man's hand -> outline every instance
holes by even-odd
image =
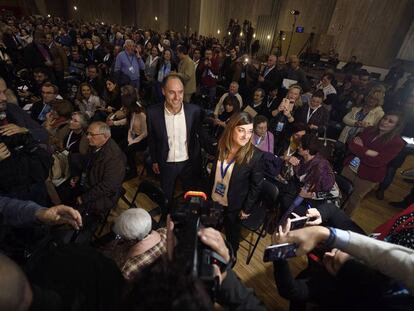
[[[73,188],[75,188],[80,178],[79,176],[75,176],[71,178],[70,182],[70,186]]]
[[[266,81],[265,80],[263,76],[259,76],[258,79],[259,83],[260,82]]]
[[[51,225],[67,224],[72,226],[74,229],[79,230],[80,227],[82,227],[82,220],[81,216],[78,211],[68,206],[62,205],[58,205],[52,207],[38,210],[35,215],[38,220],[43,223]]]
[[[246,213],[242,210],[241,210],[239,216],[241,220],[247,219],[247,218],[251,215]]]
[[[297,248],[296,254],[299,256],[306,254],[312,250],[320,243],[325,241],[329,238],[330,232],[328,228],[320,226],[313,226],[309,227],[304,227],[304,228],[288,232],[285,236],[279,233],[275,233],[272,237],[272,243],[276,244],[287,243],[293,243],[298,245],[298,250]]]
[[[348,254],[339,250],[340,249],[333,248],[330,252],[326,252],[324,255],[323,259],[323,263],[326,269],[330,274],[335,276],[339,271],[345,262],[351,258],[352,257]]]
[[[160,174],[159,166],[158,163],[153,163],[152,168],[154,173],[158,175],[159,174]]]
[[[230,260],[230,256],[229,251],[220,232],[212,228],[203,228],[199,230],[198,235],[203,243],[208,246],[225,260],[227,264]],[[226,271],[221,273],[218,266],[214,265],[215,274],[220,278],[220,285],[227,275]]]
[[[11,154],[7,147],[4,143],[0,143],[0,162],[4,160],[9,157],[10,157]]]
[[[23,133],[27,133],[28,131],[29,130],[23,127],[20,127],[14,124],[10,123],[2,126],[0,126],[0,133],[1,135],[10,136],[17,134]]]
[[[79,206],[83,204],[83,202],[81,196],[79,196],[76,198],[76,202]]]
[[[310,124],[309,127],[311,129],[318,129],[318,126],[314,125],[315,124]]]

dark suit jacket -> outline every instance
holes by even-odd
[[[304,105],[296,112],[294,117],[295,121],[295,123],[301,123],[310,125],[311,124],[318,126],[320,128],[323,126],[327,126],[328,124],[327,125],[329,118],[329,113],[322,105],[321,107],[317,109],[317,111],[313,113],[309,120],[309,122],[307,122],[307,118],[309,106],[308,105]]]
[[[44,106],[43,100],[41,100],[36,102],[35,102],[32,107],[30,111],[31,111],[31,116],[33,120],[34,120],[40,124],[44,123],[38,119],[40,112],[43,110]]]
[[[14,104],[7,103],[7,118],[9,123],[13,123],[21,127],[27,128],[32,135],[35,140],[42,143],[48,143],[48,132],[35,121],[24,111],[18,106]]]
[[[148,143],[152,162],[160,164],[166,163],[168,155],[169,149],[167,133],[164,112],[164,103],[149,106],[147,110]],[[200,159],[200,138],[201,132],[200,128],[202,119],[202,111],[198,106],[190,104],[185,104],[183,106],[185,115],[187,132],[187,143],[189,160],[194,163],[197,163]]]
[[[241,165],[237,164],[234,165],[230,181],[227,195],[228,199],[228,212],[237,212],[241,210],[249,214],[255,207],[255,205],[259,198],[262,188],[264,177],[263,152],[258,149],[259,148],[254,147],[254,153],[252,158],[248,164]],[[210,182],[211,186],[209,195],[213,191],[215,175],[217,164],[217,160],[212,168]]]
[[[41,53],[36,45],[37,44],[31,43],[24,49],[24,62],[25,66],[33,69],[38,67],[47,68],[45,64],[46,60]],[[48,46],[44,45],[43,46],[47,51],[49,55],[49,59],[52,60],[52,57],[49,51],[49,50]]]
[[[124,177],[125,172],[126,158],[124,154],[113,140],[109,139],[89,166],[87,174],[87,190],[81,196],[82,200],[85,205],[91,204],[91,210],[95,213],[101,214],[114,206],[118,198],[119,193]],[[90,154],[89,154],[84,157],[84,159],[89,158]],[[84,167],[87,168],[88,164]],[[89,161],[84,162],[88,163]]]
[[[281,85],[282,81],[282,77],[281,77],[279,72],[275,66],[264,78],[264,82],[259,82],[259,87],[263,88],[267,95],[271,90],[275,89],[278,89]]]

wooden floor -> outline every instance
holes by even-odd
[[[244,264],[247,256],[248,243],[243,241],[239,250],[238,257],[238,261],[235,267],[235,272],[247,286],[253,288],[259,298],[266,306],[267,310],[288,310],[288,301],[279,296],[274,282],[272,265],[268,263],[263,263],[262,258],[264,248],[270,244],[270,235],[262,239],[249,265]],[[354,219],[363,229],[369,232],[382,223],[401,210],[390,206],[387,202],[394,201],[399,201],[410,191],[412,184],[405,182],[400,175],[400,171],[405,168],[414,166],[414,157],[410,157],[406,161],[401,169],[398,170],[393,183],[385,194],[385,199],[382,201],[376,200],[374,192],[370,193],[367,198],[363,201],[360,209],[355,212]],[[296,274],[304,268],[306,264],[306,257],[296,258],[290,260],[291,269]],[[127,191],[126,196],[130,201],[139,183],[139,177],[125,183],[124,187]],[[147,208],[151,208],[152,204],[150,200],[143,195],[139,195],[136,202],[142,207]],[[128,207],[121,199],[118,205],[118,209],[113,212],[111,219]],[[255,236],[247,236],[247,238],[255,238]]]

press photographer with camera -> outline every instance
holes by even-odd
[[[177,221],[173,221],[168,216],[167,223],[167,242],[168,256],[162,256],[150,266],[142,271],[134,284],[133,288],[128,294],[123,309],[128,310],[198,310],[214,310],[214,302],[234,310],[265,310],[265,308],[252,291],[243,285],[231,269],[233,263],[231,254],[220,232],[210,227],[206,228],[196,226],[186,232],[189,238],[195,238],[197,251],[208,249],[211,256],[207,263],[204,256],[193,262],[193,256],[179,256],[183,249],[182,237],[176,227],[181,225]],[[211,297],[211,283],[207,281],[200,274],[200,269],[188,271],[188,267],[194,264],[198,267],[202,267],[202,262],[214,270],[214,278],[217,284],[215,295]],[[195,213],[189,213],[196,216],[199,225],[204,212],[200,211],[205,208],[195,203],[196,206],[187,206],[183,208],[197,209],[199,214]],[[191,220],[186,227],[191,223]]]
[[[227,124],[218,144],[218,159],[212,169],[212,176],[211,199],[224,207],[224,226],[226,237],[236,254],[239,247],[241,220],[247,219],[254,208],[259,196],[264,178],[263,165],[263,153],[253,145],[251,140],[253,133],[253,121],[250,115],[245,112],[240,112],[232,116]]]
[[[51,156],[40,145],[38,140],[46,141],[48,136],[47,132],[34,121],[17,105],[8,103],[8,99],[6,95],[7,86],[4,81],[0,77],[0,193],[7,196],[26,200],[32,200],[39,204],[46,205],[47,198],[45,185],[44,182],[47,177],[51,163]]]
[[[7,95],[8,88],[4,79],[0,76],[0,136],[11,136],[15,134],[20,134],[29,132],[37,142],[47,143],[48,139],[48,135],[46,130],[44,129],[17,105],[9,102],[11,102]]]

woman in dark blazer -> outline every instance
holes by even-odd
[[[234,254],[236,254],[239,246],[241,223],[241,219],[247,219],[254,208],[260,194],[263,180],[263,153],[252,144],[251,138],[253,134],[253,121],[249,114],[244,112],[239,112],[231,117],[220,139],[218,146],[218,158],[212,170],[212,183],[211,196],[212,200],[220,204],[224,207],[224,227],[227,240],[233,248]]]

